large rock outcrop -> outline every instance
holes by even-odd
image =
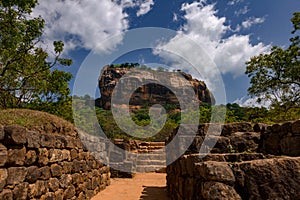
[[[108,66],[103,69],[99,78],[99,87],[101,94],[101,99],[95,104],[105,109],[110,109],[111,105],[111,100],[113,92],[120,79],[122,85],[117,92],[124,96],[130,95],[130,105],[134,106],[138,106],[158,104],[171,104],[179,107],[179,101],[173,91],[178,91],[183,95],[189,95],[188,93],[182,94],[182,92],[189,91],[184,89],[185,88],[191,87],[194,91],[198,101],[197,103],[205,103],[214,104],[215,100],[205,83],[196,79],[193,79],[191,75],[183,72],[166,72],[150,70],[144,70],[133,68],[119,68]],[[137,90],[135,90],[133,94],[124,94],[124,88],[128,87],[132,87],[133,84],[139,86]],[[130,71],[130,79],[121,79],[124,75],[128,74]],[[179,77],[183,77],[187,81],[183,81]],[[171,89],[165,85],[172,85]],[[159,79],[163,81],[161,82],[155,81]],[[192,98],[184,98],[188,101]],[[146,82],[150,84],[142,84]]]

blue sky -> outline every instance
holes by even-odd
[[[50,52],[52,40],[64,40],[66,48],[65,56],[72,58],[74,63],[71,67],[65,70],[72,72],[75,78],[79,68],[85,66],[91,51],[98,52],[103,56],[112,51],[124,42],[124,38],[127,32],[136,28],[151,27],[167,28],[173,30],[174,35],[170,36],[169,40],[160,42],[152,49],[142,49],[126,53],[118,58],[113,62],[129,62],[156,63],[168,65],[172,70],[186,64],[178,59],[155,50],[157,48],[167,51],[171,49],[176,49],[179,55],[195,51],[185,43],[184,35],[199,44],[217,67],[224,83],[227,102],[237,102],[246,105],[253,100],[247,100],[247,89],[249,85],[249,79],[244,74],[246,61],[251,57],[268,51],[272,45],[285,47],[289,45],[292,27],[290,20],[294,12],[299,11],[300,5],[300,0],[256,0],[248,1],[244,0],[194,1],[142,0],[55,0],[51,1],[45,0],[39,0],[40,5],[33,12],[34,17],[40,15],[46,20],[46,25],[44,37],[44,45]],[[216,76],[212,72],[207,74],[203,78],[211,89],[218,94],[218,89],[215,83]],[[200,62],[197,56],[190,55],[189,59],[196,64]],[[211,72],[209,68],[203,67],[201,70]],[[94,73],[101,70],[101,66],[93,71]],[[119,36],[113,39],[109,39],[115,35]],[[88,74],[86,79],[92,78]],[[75,79],[71,83],[72,88]]]

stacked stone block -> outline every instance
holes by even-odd
[[[21,126],[0,126],[0,199],[45,199],[49,200],[70,199],[89,199],[100,191],[105,189],[110,183],[110,176],[109,167],[103,165],[97,160],[87,151],[76,133],[68,134],[69,133],[43,132],[30,131]]]
[[[167,187],[172,200],[224,199],[297,199],[300,195],[300,142],[298,141],[300,130],[300,121],[290,122],[283,124],[277,124],[270,126],[263,124],[257,124],[253,126],[249,123],[239,123],[220,125],[211,125],[222,129],[215,128],[222,131],[220,137],[212,131],[207,136],[208,124],[203,124],[198,127],[198,133],[184,155],[167,167]],[[217,138],[215,146],[208,155],[201,154],[200,148],[206,136],[208,140]],[[173,146],[184,144],[184,140],[179,140],[186,137],[182,135]],[[174,157],[174,149],[167,149],[167,157]],[[174,138],[176,131],[166,141],[168,144]]]

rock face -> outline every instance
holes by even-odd
[[[192,143],[181,157],[167,167],[167,187],[172,200],[226,199],[299,199],[300,193],[300,144],[299,140],[300,126],[300,120],[292,122],[288,122],[283,124],[275,124],[271,126],[263,124],[257,124],[253,126],[249,123],[215,124],[203,124],[199,125],[197,134]],[[185,133],[179,136],[177,140],[174,136],[176,133],[176,129],[165,142],[169,145],[166,149],[167,158],[175,160],[178,151],[185,143],[185,139],[189,136],[188,127],[185,127]],[[217,142],[209,154],[203,157],[200,153],[200,148],[202,145],[206,148],[212,141]],[[208,132],[209,126],[212,126],[211,132]],[[176,142],[171,143],[172,139]],[[204,139],[207,140],[204,144]]]
[[[191,100],[190,96],[194,95],[186,92],[188,87],[192,88],[197,99],[198,103],[204,103],[215,104],[215,99],[204,82],[192,78],[192,76],[183,72],[163,72],[151,70],[144,70],[132,68],[116,68],[107,66],[103,69],[99,78],[99,87],[101,94],[101,99],[95,104],[105,109],[110,109],[111,105],[111,100],[113,92],[117,84],[121,85],[117,91],[121,96],[121,99],[125,97],[130,98],[130,105],[138,106],[158,104],[172,104],[179,107],[179,102],[177,97],[185,95],[187,101]],[[126,94],[126,88],[137,86],[135,91],[130,94]],[[120,79],[125,76],[126,74],[126,79]],[[179,93],[176,96],[176,91]]]

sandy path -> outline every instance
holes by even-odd
[[[154,173],[143,173],[141,174],[136,174],[133,179],[122,179],[118,178],[114,179],[111,179],[111,185],[106,188],[105,190],[100,192],[99,194],[92,198],[92,200],[170,200],[167,196],[166,187],[166,174]]]

